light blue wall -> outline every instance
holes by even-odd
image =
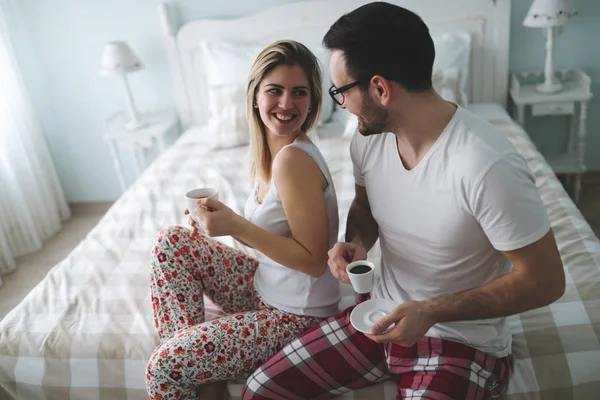
[[[120,191],[107,145],[102,138],[104,118],[125,106],[120,79],[98,77],[98,67],[104,43],[111,40],[127,40],[145,64],[145,69],[130,76],[130,82],[139,109],[173,105],[173,97],[168,65],[162,45],[160,26],[156,9],[161,0],[0,0],[7,9],[15,47],[32,100],[37,111],[63,186],[69,202],[104,201],[118,198]],[[582,16],[566,27],[565,32],[556,42],[556,66],[561,67],[579,65],[585,68],[594,80],[600,79],[600,52],[596,43],[600,34],[599,14],[600,4],[597,0],[577,0]],[[539,31],[522,27],[521,22],[530,4],[529,0],[513,0],[511,54],[511,70],[542,68],[544,60],[544,38]],[[202,1],[183,0],[173,1],[182,16],[180,23],[199,18],[234,17],[292,0],[254,0]],[[534,122],[528,129],[542,150],[555,150],[562,142],[566,128],[566,121]],[[591,168],[600,169],[600,122],[598,100],[594,99],[589,110],[589,140],[587,160]],[[133,180],[131,164],[126,164],[128,178]],[[600,87],[596,83],[592,89],[600,96]]]
[[[106,117],[126,106],[122,83],[117,77],[99,77],[99,65],[104,44],[112,40],[127,40],[144,64],[146,69],[128,76],[138,109],[172,106],[174,102],[169,71],[162,40],[160,23],[157,11],[160,0],[0,0],[7,11],[14,45],[28,89],[38,115],[68,201],[73,202],[104,201],[117,199],[121,193],[107,143],[103,139],[103,124]],[[186,0],[173,3],[187,19],[238,16],[283,2],[276,0],[231,0],[224,2]],[[134,178],[132,154],[122,153],[127,177],[130,182]]]

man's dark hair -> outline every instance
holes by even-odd
[[[418,15],[402,7],[383,2],[375,2],[360,7],[338,19],[331,27],[323,39],[324,46],[329,50],[337,49],[344,52],[348,71],[361,85],[363,89],[367,87],[371,78],[376,74],[396,82],[409,91],[416,92],[428,90],[432,85],[431,77],[435,53],[433,41],[426,25]]]

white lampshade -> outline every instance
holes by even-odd
[[[566,23],[577,15],[577,12],[572,0],[534,0],[523,22],[523,25],[528,27],[545,28],[559,26]]]
[[[143,69],[143,65],[127,43],[122,41],[116,41],[114,42],[110,42],[105,45],[100,67],[100,75],[123,75]]]

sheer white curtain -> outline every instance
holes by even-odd
[[[62,220],[69,218],[70,212],[56,173],[46,144],[23,81],[9,36],[5,11],[0,2],[0,285],[2,275],[16,268],[14,258],[41,248],[43,241],[55,234],[60,228]]]

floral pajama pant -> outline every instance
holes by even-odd
[[[219,381],[234,379],[245,379],[256,369],[290,342],[312,326],[320,322],[321,318],[291,314],[272,307],[263,302],[254,289],[253,279],[258,262],[241,251],[228,247],[213,239],[203,235],[191,237],[190,229],[175,226],[160,232],[153,245],[151,256],[151,291],[155,325],[161,342],[150,358],[146,375],[147,392],[151,400],[196,398],[196,391],[199,386]],[[203,295],[207,296],[229,316],[206,322]]]

